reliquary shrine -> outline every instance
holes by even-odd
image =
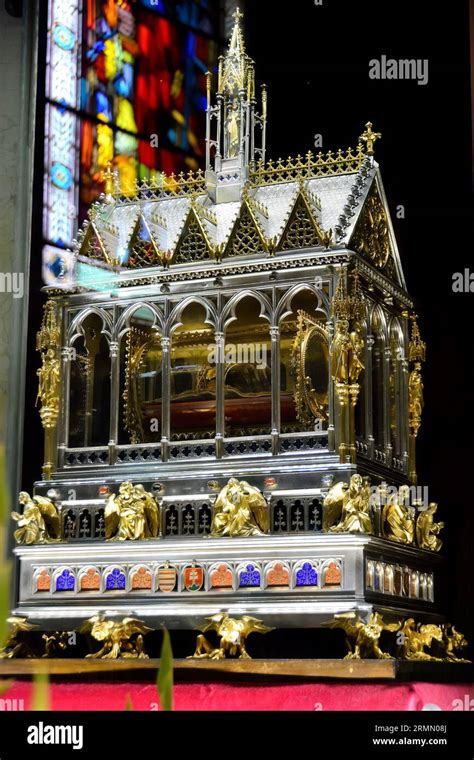
[[[45,627],[69,629],[94,613],[116,610],[171,629],[192,628],[216,613],[255,615],[271,626],[316,628],[337,614],[354,611],[441,621],[437,596],[441,523],[435,522],[436,505],[423,503],[417,491],[415,447],[423,406],[422,364],[426,353],[406,286],[374,146],[380,136],[368,122],[355,148],[273,161],[266,158],[267,91],[257,86],[253,62],[246,54],[238,13],[228,51],[220,60],[217,77],[208,76],[206,171],[182,176],[161,176],[133,187],[124,186],[110,166],[102,199],[92,207],[73,250],[49,265],[57,281],[45,288],[47,298],[37,344],[40,359],[38,404],[45,435],[43,475],[30,494],[21,493],[15,528],[20,585],[15,613]]]

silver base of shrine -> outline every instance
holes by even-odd
[[[356,610],[364,615],[375,609],[397,617],[415,616],[418,620],[443,621],[434,599],[435,571],[441,559],[438,555],[371,536],[314,534],[315,535],[269,536],[245,538],[170,538],[133,542],[92,542],[21,546],[14,549],[20,565],[19,602],[13,614],[24,616],[45,628],[70,630],[99,611],[111,615],[139,617],[155,627],[164,625],[170,629],[193,629],[202,624],[205,617],[224,611],[233,616],[252,615],[262,619],[270,626],[289,628],[314,628],[331,619],[334,614]],[[382,578],[368,583],[367,568],[369,562],[380,569],[388,566],[405,575],[413,573],[431,579],[429,596],[419,588],[417,598],[409,583],[399,589],[386,587]],[[274,561],[282,562],[289,572],[289,587],[272,587],[266,584],[266,574]],[[183,571],[194,562],[204,569],[204,583],[201,591],[187,591]],[[221,562],[233,570],[233,588],[211,588],[211,573]],[[159,589],[158,570],[167,562],[178,571],[176,591],[164,592]],[[100,591],[79,591],[81,573],[92,566],[99,571],[101,578]],[[240,573],[249,563],[260,573],[260,587],[239,587]],[[72,571],[76,580],[74,591],[55,591],[56,576],[66,567]],[[317,573],[317,586],[298,586],[297,573],[304,563],[310,563]],[[152,589],[138,590],[132,587],[133,572],[145,566],[152,575]],[[121,568],[126,578],[125,590],[106,590],[106,576],[115,567]],[[324,571],[332,560],[342,569],[340,586],[324,585]],[[51,574],[51,588],[47,591],[36,591],[36,575],[43,567]]]

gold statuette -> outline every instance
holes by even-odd
[[[41,366],[37,371],[39,382],[36,403],[40,402],[41,406],[40,411],[41,422],[45,432],[45,461],[43,469],[43,477],[50,480],[54,463],[55,453],[54,449],[56,428],[59,414],[60,396],[60,384],[61,378],[59,352],[60,348],[60,324],[56,303],[52,300],[48,300],[44,307],[44,312],[41,327],[37,334],[36,341],[36,348],[41,354]]]
[[[239,481],[232,477],[220,492],[214,504],[210,537],[221,537],[225,536],[234,537],[247,537],[255,535],[262,535],[268,533],[270,525],[268,504],[260,490],[250,485],[245,481]]]
[[[101,614],[97,614],[81,625],[77,632],[85,635],[89,635],[97,641],[102,643],[102,647],[99,651],[87,655],[88,658],[99,659],[139,658],[144,659],[148,658],[144,648],[144,636],[153,629],[146,626],[142,621],[132,618],[125,618],[121,621],[106,620]]]
[[[355,473],[351,478],[349,485],[342,482],[336,483],[330,490],[323,503],[323,528],[325,532],[336,533],[356,533],[373,534],[374,530],[370,514],[370,500],[371,494],[369,480]]]
[[[12,518],[16,521],[18,526],[14,533],[15,540],[19,544],[40,544],[49,543],[60,540],[60,520],[57,508],[50,499],[39,496],[30,497],[26,491],[19,494],[19,504],[23,506],[23,510],[21,514],[17,512],[12,512]]]
[[[406,505],[410,492],[409,486],[401,486],[397,493],[391,496],[388,502],[383,509],[382,516],[383,534],[385,538],[404,544],[412,544],[414,541],[414,524],[413,508]]]
[[[433,518],[438,506],[436,503],[430,503],[427,509],[421,512],[418,517],[416,523],[416,535],[417,545],[421,548],[431,550],[436,552],[440,551],[443,541],[439,538],[439,534],[444,527],[444,522],[435,523]]]
[[[115,541],[136,540],[158,537],[159,533],[159,508],[152,494],[148,493],[141,484],[134,485],[130,482],[123,482],[120,487],[118,495],[113,494],[108,499],[105,510],[105,521],[106,539]]]
[[[206,626],[201,629],[202,633],[198,635],[195,653],[190,658],[224,659],[229,656],[246,659],[250,659],[245,646],[247,637],[253,632],[266,633],[274,630],[263,624],[261,620],[248,616],[244,616],[239,619],[234,619],[221,612],[209,618]],[[203,634],[211,630],[216,631],[220,639],[220,646],[216,648],[212,646]]]
[[[395,632],[400,629],[401,622],[386,624],[381,614],[377,612],[371,614],[366,622],[355,612],[335,614],[334,620],[324,625],[333,629],[340,628],[346,632],[346,643],[349,651],[344,659],[382,659],[391,658],[390,654],[384,652],[380,649],[379,640],[383,631]]]

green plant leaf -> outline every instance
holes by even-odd
[[[35,673],[33,677],[33,684],[31,706],[31,710],[38,711],[48,711],[51,709],[50,700],[50,692],[49,675],[46,673]]]
[[[6,681],[2,680],[1,682],[0,680],[0,696],[2,696],[12,687],[14,682],[6,680]]]
[[[170,637],[168,630],[164,628],[160,657],[160,665],[157,676],[157,686],[158,694],[162,710],[167,711],[173,710],[173,656]]]
[[[7,622],[10,612],[10,584],[11,570],[9,561],[0,561],[0,647],[4,645],[5,640],[9,626]]]
[[[10,613],[10,579],[11,563],[7,558],[7,541],[6,539],[10,514],[10,510],[8,490],[5,460],[5,450],[3,444],[0,444],[0,646],[3,646],[8,628],[7,619]]]

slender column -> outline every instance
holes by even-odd
[[[240,164],[241,167],[245,165],[245,133],[244,129],[245,125],[245,115],[244,98],[245,94],[242,89],[240,92],[240,142],[239,153],[241,161]]]
[[[109,446],[109,464],[115,464],[117,451],[116,447],[118,443],[119,398],[120,392],[120,370],[119,343],[115,341],[110,341],[111,385],[110,392],[111,396],[110,401],[110,430],[108,448]]]
[[[384,382],[384,407],[383,411],[384,429],[384,446],[387,457],[387,465],[391,467],[393,451],[391,443],[390,424],[391,424],[390,413],[390,368],[392,357],[390,348],[386,347],[384,350],[384,366],[383,370]]]
[[[170,382],[171,368],[170,349],[171,339],[168,337],[162,337],[161,341],[162,353],[162,418],[161,423],[162,427],[161,448],[161,453],[162,461],[167,461],[170,438]]]
[[[366,340],[366,359],[365,382],[365,395],[366,399],[365,418],[365,433],[368,446],[368,455],[372,458],[374,454],[373,416],[373,348],[375,340],[373,335],[367,335]]]
[[[206,73],[207,95],[206,122],[206,171],[211,168],[210,159],[211,126],[211,89],[212,75],[209,71]]]
[[[329,361],[328,390],[328,448],[331,452],[336,450],[335,428],[335,415],[336,411],[335,406],[335,400],[334,383],[332,380],[331,366]],[[334,333],[334,325],[332,320],[328,320],[326,323],[326,327],[329,339],[329,345],[331,345]]]
[[[401,390],[400,409],[401,431],[401,454],[404,464],[404,470],[405,474],[408,474],[408,451],[409,439],[408,416],[408,388],[409,364],[405,356],[401,361],[400,365],[401,377]]]
[[[225,337],[223,332],[215,331],[215,341],[216,347],[215,351],[216,367],[216,425],[215,438],[216,458],[220,459],[223,455],[223,449],[225,430],[225,396],[224,392],[225,376],[224,367],[225,351]]]
[[[280,443],[279,438],[281,430],[281,411],[280,388],[280,330],[278,326],[273,326],[270,328],[271,342],[271,367],[272,389],[272,421],[271,425],[272,447],[273,456],[279,454]]]
[[[223,122],[222,112],[224,105],[222,94],[218,92],[217,97],[217,120],[216,153],[216,170],[220,170],[220,161],[222,157],[222,149],[223,147],[225,152],[225,139],[224,141],[224,145],[222,145],[222,120]]]
[[[61,467],[64,463],[64,450],[68,447],[69,431],[69,410],[70,388],[70,372],[71,362],[75,357],[75,348],[67,346],[61,349],[61,357],[62,365],[61,369],[62,387],[60,421],[60,426],[58,442],[58,452],[60,460],[59,463]]]

